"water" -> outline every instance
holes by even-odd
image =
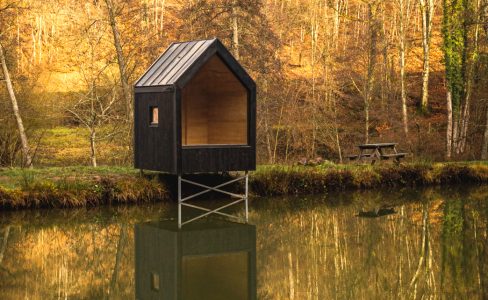
[[[488,186],[394,190],[330,194],[325,196],[259,199],[252,202],[250,208],[250,223],[256,225],[256,271],[242,263],[242,255],[226,256],[220,259],[210,255],[206,261],[193,261],[199,270],[184,274],[224,274],[228,285],[237,285],[240,278],[248,285],[256,277],[258,299],[474,299],[488,298]],[[166,203],[134,207],[121,207],[94,209],[4,212],[0,213],[0,299],[134,299],[136,291],[134,226],[151,220],[163,219],[175,215],[175,207]],[[168,246],[163,238],[162,243],[141,247],[147,249]],[[191,268],[192,260],[187,260],[182,268]],[[225,247],[209,240],[210,247]],[[139,250],[137,258],[148,254],[144,250]],[[216,270],[201,273],[211,265]],[[231,291],[228,286],[221,286],[221,290]],[[166,273],[157,273],[157,278],[164,277]],[[160,262],[168,262],[166,254]],[[169,287],[159,286],[164,291]]]

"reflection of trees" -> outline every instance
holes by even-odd
[[[90,210],[21,211],[13,213],[2,213],[0,232],[0,255],[4,259],[0,263],[0,299],[50,299],[54,298],[85,299],[134,299],[133,246],[133,231],[129,229],[133,224],[149,219],[155,219],[165,214],[169,206],[162,204],[152,206],[136,207],[118,207]]]
[[[0,266],[1,266],[4,256],[4,255],[7,245],[10,232],[10,226],[6,226],[4,230],[3,238],[2,239],[2,243],[0,247]]]
[[[271,299],[402,299],[473,298],[473,292],[487,282],[485,273],[488,237],[486,229],[488,214],[478,215],[475,225],[470,218],[465,218],[461,203],[474,203],[469,198],[470,193],[462,193],[467,200],[450,206],[450,201],[442,200],[453,194],[452,190],[446,192],[429,189],[414,194],[414,199],[424,199],[422,203],[389,198],[390,194],[367,193],[355,194],[358,200],[345,206],[336,203],[332,206],[307,204],[307,200],[301,199],[279,200],[267,207],[262,203],[258,214],[253,214],[258,230],[258,281],[261,285],[259,294]],[[373,206],[379,202],[373,199],[383,199],[388,203],[397,202],[397,214],[374,219],[353,217],[364,205]],[[477,238],[479,251],[468,250],[466,245],[474,245]],[[486,195],[483,202],[482,207],[488,207]],[[458,231],[459,224],[464,224],[465,230]],[[480,208],[470,207],[470,211],[480,211]],[[477,235],[472,229],[466,230],[476,225]],[[450,253],[443,257],[443,252],[449,249]],[[478,284],[472,278],[480,278]],[[476,193],[477,200],[483,195]],[[458,290],[454,293],[455,283]],[[396,192],[393,197],[399,197]]]
[[[122,224],[121,227],[118,241],[116,250],[115,261],[111,278],[110,283],[108,294],[109,297],[117,295],[118,289],[119,287],[117,283],[118,278],[118,274],[119,274],[122,262],[123,248],[125,246],[127,238],[127,233],[128,229],[126,224]]]
[[[420,248],[420,252],[419,261],[415,272],[410,283],[411,293],[413,294],[412,298],[415,299],[417,298],[417,294],[419,283],[420,278],[423,277],[425,278],[426,289],[425,294],[428,295],[436,295],[435,277],[433,272],[432,255],[430,247],[431,239],[430,235],[429,212],[429,199],[424,199],[422,206],[422,234]]]
[[[467,268],[467,248],[465,245],[466,226],[464,200],[462,199],[451,199],[444,202],[444,212],[442,232],[442,254],[441,277],[441,290],[446,293],[456,298],[460,297],[468,292],[469,274]]]
[[[109,295],[111,299],[124,299],[133,297],[133,269],[131,247],[127,247],[128,242],[132,243],[133,237],[126,225],[112,224],[87,224],[68,229],[53,228],[34,230],[22,230],[16,231],[15,241],[10,241],[5,252],[9,254],[3,262],[9,275],[4,277],[0,272],[0,299],[22,299],[26,290],[31,298],[48,299],[56,297],[67,298],[102,299]]]

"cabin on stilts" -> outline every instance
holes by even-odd
[[[181,181],[191,184],[195,183],[181,177],[186,174],[207,173],[226,171],[245,171],[246,189],[245,199],[247,213],[247,172],[256,168],[256,84],[244,69],[218,39],[196,41],[173,43],[149,68],[135,84],[134,131],[135,138],[134,151],[134,164],[136,168],[158,171],[178,175],[179,204],[188,199],[181,199]],[[215,191],[215,187],[205,187]]]

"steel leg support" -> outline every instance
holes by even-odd
[[[249,191],[248,184],[248,173],[246,170],[245,176],[237,178],[231,180],[213,187],[209,186],[186,179],[183,179],[181,175],[178,176],[178,228],[180,228],[184,225],[211,214],[216,214],[232,218],[239,219],[248,223],[248,195]],[[230,196],[237,200],[214,209],[210,209],[192,204],[187,203],[186,201],[212,191],[222,193]],[[222,209],[239,203],[244,201],[245,207],[245,218],[240,217],[221,212]],[[221,189],[222,187],[240,180],[245,180],[245,195],[232,193]],[[183,206],[189,207],[206,212],[192,219],[183,222],[182,211]],[[182,198],[182,182],[194,185],[205,189],[202,191]]]

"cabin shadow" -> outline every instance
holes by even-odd
[[[135,281],[136,299],[183,299],[187,300],[198,299],[257,299],[256,276],[256,227],[251,225],[215,220],[207,220],[191,223],[180,229],[174,221],[160,221],[135,224]]]

